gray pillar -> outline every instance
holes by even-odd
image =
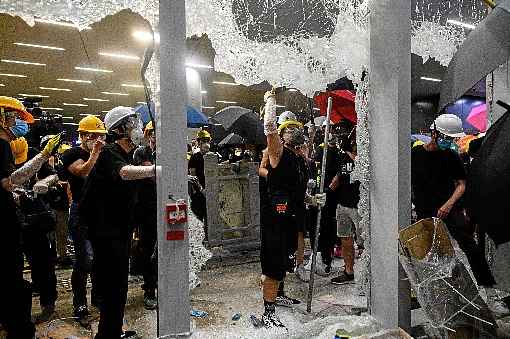
[[[488,102],[488,107],[492,106],[492,114],[488,113],[489,124],[492,124],[498,120],[507,110],[496,104],[496,100],[500,100],[509,104],[510,104],[510,60],[509,60],[497,69],[491,74],[489,74],[487,78],[491,80],[493,79],[492,88],[492,99],[490,93],[490,88],[487,89],[487,101],[492,100],[492,103]],[[490,86],[490,81],[488,81],[488,86]]]
[[[407,0],[378,0],[371,2],[370,19],[370,130],[371,183],[370,192],[371,218],[371,279],[370,306],[371,314],[385,326],[392,328],[399,326],[407,330],[410,326],[409,287],[402,277],[402,273],[398,260],[398,229],[409,224],[411,219],[410,184],[410,137],[411,125],[410,112],[411,90],[410,18],[411,1]]]
[[[185,0],[161,0],[159,4],[160,60],[160,119],[156,129],[158,142],[157,161],[159,167],[157,179],[158,193],[158,298],[159,302],[158,325],[158,337],[172,337],[190,335],[189,265],[189,243],[187,223],[167,225],[165,208],[169,204],[174,204],[176,200],[182,199],[187,203],[188,194],[187,189],[186,146],[186,115],[185,111],[186,93],[186,84],[184,60],[185,44]],[[180,236],[180,230],[184,235],[183,240],[167,240],[168,235]]]

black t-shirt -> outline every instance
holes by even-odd
[[[112,237],[125,236],[132,230],[134,221],[134,212],[137,199],[137,184],[136,180],[123,180],[120,176],[119,172],[122,167],[133,163],[133,159],[132,154],[127,153],[117,143],[111,143],[104,146],[93,169],[87,178],[82,193],[82,197],[79,203],[80,218],[88,227],[91,238],[98,237]]]
[[[360,196],[359,191],[360,182],[358,181],[351,183],[351,174],[354,169],[354,162],[347,153],[340,152],[339,157],[339,185],[336,190],[337,194],[338,201],[342,206],[350,208],[357,208]]]
[[[411,172],[413,200],[417,213],[422,214],[426,214],[435,213],[451,196],[455,190],[455,180],[466,180],[466,174],[461,160],[458,154],[450,150],[444,150],[428,151],[421,145],[413,148],[411,155]]]
[[[16,205],[13,196],[11,192],[4,190],[0,185],[0,209],[3,220],[6,222],[5,228],[13,227],[14,226],[9,224],[16,220]],[[0,180],[7,178],[14,172],[15,168],[15,163],[11,148],[9,142],[8,142],[0,138]]]
[[[156,223],[157,219],[156,215],[157,209],[157,194],[155,178],[146,178],[148,179],[138,180],[138,199],[136,211],[136,218],[137,222],[151,222]],[[141,146],[136,149],[133,156],[135,165],[143,165],[144,162],[149,162],[154,165],[154,158],[152,149],[148,146]]]
[[[197,176],[202,187],[205,187],[205,183],[204,162],[204,157],[202,153],[200,152],[196,152],[198,153],[193,154],[190,159],[188,163],[188,169],[194,168],[196,171],[196,176]]]
[[[90,154],[86,151],[80,147],[74,147],[64,152],[62,156],[62,163],[63,165],[65,178],[69,183],[73,199],[74,202],[78,202],[81,198],[82,189],[85,182],[85,178],[73,174],[69,171],[69,167],[78,160],[88,161]]]
[[[341,161],[339,152],[336,147],[328,147],[326,162],[325,185],[324,187],[328,187],[331,183],[333,179],[340,170],[339,166],[340,166]],[[317,151],[315,157],[315,161],[319,163],[319,169],[321,169],[322,160],[323,156],[324,148],[320,147]]]

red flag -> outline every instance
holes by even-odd
[[[325,116],[327,115],[327,103],[329,96],[333,99],[331,115],[331,121],[335,124],[339,123],[341,120],[346,119],[350,121],[355,124],[357,123],[357,118],[355,108],[355,95],[352,91],[346,90],[337,90],[321,93],[314,98],[315,105],[320,109],[320,115]]]

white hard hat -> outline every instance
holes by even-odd
[[[297,118],[295,114],[293,112],[289,111],[285,111],[278,117],[278,121],[277,122],[279,125],[287,121],[288,120],[297,120]]]
[[[127,118],[132,116],[136,116],[136,112],[131,108],[130,107],[118,106],[109,111],[106,115],[104,121],[106,129],[109,131],[119,126],[120,123]]]
[[[439,132],[447,136],[456,138],[460,137],[464,137],[465,135],[462,125],[462,120],[457,116],[453,114],[443,114],[438,116],[432,124],[430,128],[433,131],[435,123],[435,128]]]

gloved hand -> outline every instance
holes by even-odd
[[[43,155],[48,157],[54,154],[58,149],[63,140],[62,139],[62,133],[59,133],[52,138],[48,141],[45,147],[41,152]]]
[[[49,185],[47,183],[40,181],[39,181],[34,184],[33,189],[34,193],[39,194],[47,194],[49,189]]]
[[[315,194],[312,198],[312,205],[316,206],[320,208],[324,207],[324,206],[326,203],[326,193],[318,193],[320,194]]]

